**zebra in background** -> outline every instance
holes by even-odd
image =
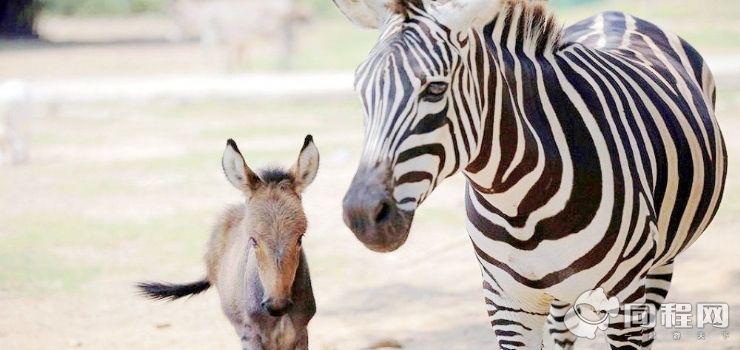
[[[500,348],[541,348],[545,332],[560,348],[571,348],[576,339],[564,326],[566,311],[582,292],[599,288],[622,303],[663,303],[672,277],[674,258],[694,242],[710,223],[720,203],[726,176],[726,150],[714,113],[715,89],[712,75],[700,55],[687,42],[643,20],[618,12],[603,13],[563,29],[541,3],[518,0],[333,0],[340,10],[356,24],[382,30],[377,45],[356,71],[356,85],[365,113],[365,136],[361,162],[343,203],[345,223],[368,248],[385,253],[399,248],[407,238],[415,210],[442,180],[460,171],[467,177],[466,194],[467,228],[482,272],[485,303]],[[605,330],[611,348],[649,348],[654,338],[654,329],[626,325],[623,307]]]
[[[276,52],[280,69],[289,69],[296,42],[296,27],[299,23],[307,21],[310,16],[305,6],[298,0],[175,0],[171,10],[177,26],[177,30],[172,39],[181,40],[198,38],[206,57],[218,66],[220,70],[233,71],[242,64],[251,62],[258,55],[265,55],[265,49]]]

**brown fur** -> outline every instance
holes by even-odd
[[[234,327],[245,350],[308,350],[308,336],[306,326],[316,311],[307,262],[301,246],[302,237],[307,229],[307,222],[303,209],[300,194],[315,178],[319,162],[319,154],[309,134],[295,164],[287,171],[277,168],[263,169],[258,176],[247,165],[233,140],[229,140],[222,159],[222,167],[229,182],[244,194],[245,202],[227,208],[219,218],[211,234],[205,256],[207,275],[205,279],[187,284],[157,283],[147,282],[138,284],[141,293],[149,298],[171,300],[200,293],[212,286],[217,288],[223,311]]]
[[[226,250],[230,237],[243,220],[246,209],[244,204],[232,205],[223,212],[214,227],[209,240],[205,257],[207,268],[207,279],[211,284],[216,285],[218,281],[217,272],[221,262],[221,258]]]
[[[293,282],[294,274],[281,272],[286,271],[295,271],[300,251],[298,240],[305,233],[307,223],[300,198],[296,192],[293,183],[289,181],[259,185],[252,193],[246,204],[235,205],[226,209],[216,224],[209,241],[205,258],[208,274],[207,279],[214,285],[218,285],[218,272],[221,268],[222,257],[231,243],[235,240],[234,235],[245,235],[256,240],[258,245],[255,250],[258,268],[264,283],[270,281],[273,285],[264,285],[267,290],[271,289],[280,294],[287,295]],[[275,252],[283,251],[281,262],[279,266],[274,263],[276,259]]]
[[[233,324],[242,341],[243,349],[285,350],[290,349],[306,350],[308,341],[305,326],[316,311],[301,245],[301,238],[307,229],[307,222],[293,176],[282,177],[272,169],[270,174],[261,178],[275,181],[248,184],[245,203],[228,207],[220,217],[212,232],[205,258],[208,273],[207,278],[210,284],[216,286],[220,296],[223,311]],[[260,300],[294,300],[296,304],[287,315],[275,318],[265,318],[266,312],[257,306]],[[247,276],[258,274],[259,281]],[[245,294],[251,301],[244,301]],[[253,247],[251,239],[257,243]]]

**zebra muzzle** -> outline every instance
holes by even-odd
[[[411,225],[413,214],[399,209],[396,202],[391,195],[392,190],[389,184],[390,173],[382,167],[362,167],[356,174],[343,202],[343,217],[346,225],[365,246],[374,251],[387,252],[397,249],[405,242]]]

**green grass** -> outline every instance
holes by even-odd
[[[20,293],[37,295],[49,291],[58,291],[73,292],[78,290],[83,285],[98,275],[101,270],[93,265],[82,265],[77,261],[62,258],[48,251],[38,249],[14,250],[7,253],[3,248],[0,252],[0,263],[4,267],[0,272],[0,291],[5,290]]]
[[[35,211],[27,214],[15,216],[0,237],[0,290],[14,293],[39,294],[54,292],[76,292],[88,282],[106,273],[135,270],[147,265],[147,260],[123,259],[115,256],[128,246],[143,247],[157,247],[157,252],[166,257],[166,263],[159,263],[162,267],[181,268],[198,263],[212,215],[208,211],[185,212],[148,220],[110,220],[88,217],[71,213]],[[151,249],[152,259],[156,259],[155,251]]]
[[[107,222],[69,215],[63,212],[35,212],[10,217],[10,224],[6,225],[4,234],[0,235],[0,274],[0,290],[6,290],[36,293],[56,290],[75,291],[102,271],[101,264],[103,257],[97,254],[115,248],[116,243],[135,235],[136,230],[130,223],[124,224]]]

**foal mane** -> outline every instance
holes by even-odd
[[[291,173],[280,167],[275,166],[271,166],[258,170],[259,177],[264,183],[269,184],[278,184],[284,181],[291,183],[291,184],[295,182],[294,176]]]

